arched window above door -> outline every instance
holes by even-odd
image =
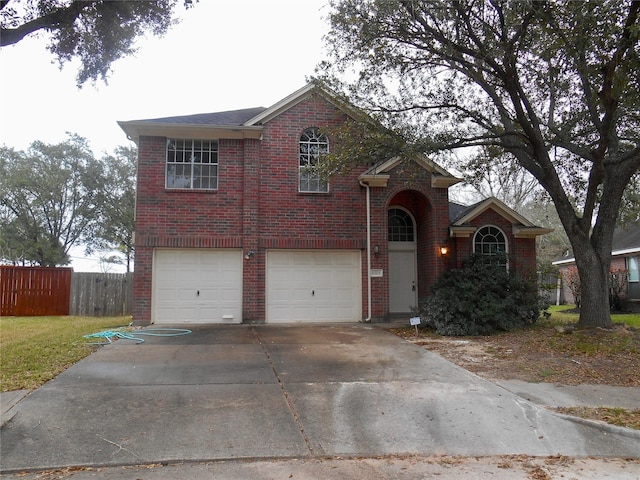
[[[410,214],[404,210],[399,208],[391,208],[388,212],[388,241],[395,242],[393,241],[402,242],[414,242],[415,240],[414,222]]]

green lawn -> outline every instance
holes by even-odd
[[[0,317],[0,383],[2,392],[20,389],[35,389],[92,352],[96,347],[88,345],[89,340],[84,339],[83,335],[129,325],[132,317],[83,317],[48,316],[44,317]]]
[[[580,314],[572,312],[576,307],[573,305],[562,305],[558,306],[554,305],[547,310],[552,314],[550,320],[555,323],[577,323],[579,315]],[[618,323],[624,323],[631,327],[640,328],[640,313],[630,313],[628,314],[613,314],[612,317],[613,322]]]

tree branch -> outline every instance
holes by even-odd
[[[27,22],[15,28],[0,28],[0,47],[11,45],[19,42],[26,36],[42,29],[52,29],[60,26],[73,24],[83,10],[89,7],[96,2],[90,1],[75,1],[64,7],[55,9],[51,12]],[[2,5],[3,9],[10,0],[5,0]]]

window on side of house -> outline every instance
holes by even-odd
[[[300,138],[299,145],[299,192],[312,193],[325,193],[329,191],[329,187],[328,182],[320,178],[320,176],[314,169],[321,155],[328,153],[329,149],[328,141],[327,137],[319,132],[319,129],[314,127],[304,131]]]
[[[494,226],[485,226],[477,230],[474,239],[474,253],[485,256],[488,262],[492,263],[497,262],[498,265],[507,266],[507,244],[505,235],[500,229]]]
[[[174,139],[167,139],[166,176],[166,188],[173,189],[214,190],[218,189],[218,142],[214,140]]]
[[[640,282],[639,259],[640,257],[627,257],[627,269],[629,273],[629,282]]]

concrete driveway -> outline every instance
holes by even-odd
[[[512,454],[542,455],[640,457],[639,437],[567,420],[373,325],[331,325],[317,326],[213,326],[194,328],[191,335],[175,337],[146,337],[143,345],[122,339],[99,350],[26,397],[15,408],[14,416],[1,429],[0,459],[2,472],[70,466],[102,466],[187,461],[208,461],[234,459],[307,458],[418,454],[439,454],[473,456]]]

